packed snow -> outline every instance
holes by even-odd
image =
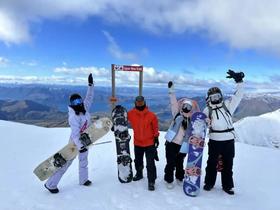
[[[250,144],[253,145],[269,147],[274,148],[280,148],[280,109],[273,112],[264,114],[256,117],[247,117],[235,123],[235,127],[237,136],[237,141]]]
[[[74,162],[62,179],[59,185],[60,193],[51,195],[43,186],[44,182],[40,181],[32,172],[37,165],[67,143],[70,132],[70,128],[44,128],[0,120],[1,144],[0,164],[2,169],[0,175],[0,210],[83,210],[87,209],[98,210],[213,210],[280,210],[279,194],[280,184],[279,180],[280,168],[280,150],[271,148],[254,146],[242,143],[249,139],[258,141],[262,138],[267,138],[266,133],[271,138],[279,138],[279,126],[273,127],[272,119],[278,119],[279,111],[263,116],[243,120],[238,125],[238,136],[239,140],[236,144],[236,155],[234,165],[235,195],[231,196],[222,191],[219,173],[215,188],[211,192],[202,191],[198,197],[189,197],[184,194],[181,186],[177,185],[172,191],[166,188],[163,179],[163,173],[165,165],[164,132],[161,132],[160,137],[159,155],[160,161],[156,162],[158,175],[156,182],[156,190],[152,192],[147,190],[147,177],[139,181],[121,185],[117,178],[117,170],[116,155],[113,132],[110,132],[98,142],[112,140],[112,143],[98,145],[91,147],[89,158],[89,177],[93,182],[92,186],[88,187],[78,185],[78,160]],[[204,150],[203,167],[203,173],[206,165],[207,155],[207,145]],[[271,118],[271,123],[266,122],[260,125],[259,121]],[[258,137],[257,133],[267,129],[269,131]],[[131,143],[132,157],[134,157],[132,141]],[[247,128],[247,132],[242,131],[243,126]],[[205,174],[202,174],[202,183]]]

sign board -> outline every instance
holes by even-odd
[[[113,69],[116,71],[129,71],[142,72],[143,70],[143,66],[136,66],[120,65],[113,65]]]

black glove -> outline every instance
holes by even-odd
[[[154,145],[157,149],[159,145],[159,141],[158,137],[154,137]]]
[[[88,85],[91,86],[93,85],[93,80],[92,73],[90,73],[88,77]]]
[[[158,153],[156,149],[155,153],[154,160],[159,161]]]
[[[169,81],[168,84],[168,88],[171,88],[173,86],[173,82],[171,81]]]
[[[86,147],[82,147],[79,151],[81,153],[83,153],[87,151],[87,148]]]
[[[235,73],[235,72],[229,69],[227,73],[229,75],[225,78],[233,78],[237,84],[238,83],[243,82],[243,78],[245,77],[245,74],[242,72]]]

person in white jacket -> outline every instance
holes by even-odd
[[[75,93],[70,96],[70,104],[68,108],[68,120],[71,130],[70,141],[75,144],[79,151],[79,184],[82,185],[87,186],[91,185],[91,181],[88,178],[88,152],[87,148],[83,144],[80,139],[80,136],[83,131],[90,126],[91,121],[90,119],[91,117],[89,111],[92,103],[93,97],[93,87],[94,87],[92,75],[91,73],[88,77],[88,88],[86,96],[83,101],[82,98],[79,94]],[[52,193],[58,193],[59,191],[57,187],[58,184],[63,175],[67,170],[74,160],[70,160],[64,165],[48,179],[44,186]]]
[[[232,172],[233,165],[233,161],[235,153],[234,143],[235,139],[235,133],[233,125],[232,117],[243,96],[243,83],[244,73],[242,72],[236,73],[229,69],[227,78],[233,78],[237,84],[237,89],[233,96],[230,99],[226,100],[223,99],[222,91],[217,87],[213,87],[208,90],[206,99],[207,105],[203,112],[208,116],[209,120],[209,130],[208,157],[205,180],[204,190],[209,191],[214,187],[216,179],[217,174],[217,170],[216,168],[218,160],[219,155],[221,155],[223,163],[223,168],[221,172],[222,184],[223,190],[230,195],[234,195],[233,170]]]

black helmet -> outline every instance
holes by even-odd
[[[223,101],[223,97],[222,92],[220,89],[221,88],[215,87],[213,87],[209,89],[207,93],[206,101],[211,103],[214,104],[218,104],[222,102]]]

